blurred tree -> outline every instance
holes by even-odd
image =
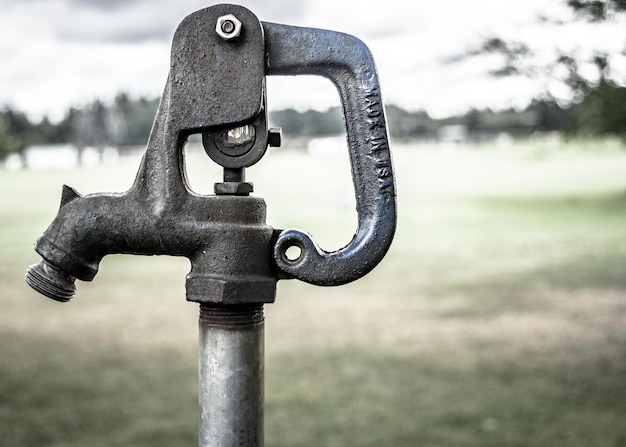
[[[146,145],[158,107],[160,100],[158,97],[150,99],[145,97],[141,97],[137,100],[131,101],[129,111],[126,117],[126,124],[128,131],[127,139],[124,145]]]
[[[481,115],[479,111],[475,109],[472,109],[466,114],[465,119],[467,128],[470,134],[475,133],[481,126],[483,121]]]
[[[23,151],[27,146],[35,144],[48,144],[71,143],[77,146],[79,150],[89,147],[101,149],[107,146],[143,145],[147,142],[160,98],[149,99],[142,97],[135,100],[123,92],[116,96],[114,103],[110,106],[100,100],[95,100],[81,108],[73,107],[69,108],[63,119],[57,123],[53,123],[46,116],[38,123],[32,123],[25,114],[7,107],[0,111],[0,158],[4,158],[9,153]]]
[[[626,12],[626,0],[566,0],[569,7],[588,20],[593,21],[603,21],[613,19],[615,15],[622,12]]]
[[[303,123],[300,117],[301,114],[296,110],[292,108],[291,108],[269,112],[269,119],[272,124],[269,125],[281,127],[286,136],[298,136],[302,133]]]
[[[345,132],[344,127],[342,113],[339,107],[334,107],[322,112],[315,110],[308,110],[301,112],[294,109],[287,109],[270,112],[270,119],[273,124],[282,128],[286,136],[307,137],[324,136],[340,134]]]
[[[578,126],[572,118],[572,114],[570,109],[559,106],[556,101],[548,99],[540,99],[532,102],[528,109],[536,114],[536,130],[543,131],[561,131],[567,133],[572,133],[576,131]]]
[[[435,135],[437,124],[424,110],[412,111],[408,111],[392,104],[385,106],[386,112],[386,116],[390,134],[395,138],[403,139],[421,137],[423,138]]]
[[[589,133],[606,134],[618,135],[626,139],[626,88],[614,84],[609,81],[602,79],[598,85],[586,92],[582,102],[572,107],[579,128]]]
[[[38,129],[28,118],[25,114],[7,107],[2,111],[0,111],[0,124],[2,137],[2,148],[0,151],[3,157],[12,152],[21,152],[29,145],[39,143],[42,139]]]
[[[322,136],[344,134],[345,130],[341,109],[337,106],[323,112],[312,110],[300,112],[292,108],[269,112],[272,125],[281,126],[286,136],[309,138],[317,136]],[[408,111],[395,105],[391,104],[386,106],[386,116],[390,134],[396,138],[402,139],[433,136],[436,132],[437,124],[425,111]]]
[[[136,100],[131,99],[127,94],[122,92],[117,95],[115,99],[112,107],[109,111],[109,126],[111,139],[112,143],[118,146],[123,146],[142,145],[146,144],[159,103],[159,98],[149,99],[142,97]]]
[[[7,120],[4,113],[0,113],[0,160],[5,158],[9,154],[17,152],[21,149],[20,146],[20,142],[16,136],[12,133]]]
[[[489,72],[495,76],[526,76],[538,79],[550,79],[565,87],[566,94],[557,94],[548,90],[541,99],[543,106],[536,102],[531,106],[539,109],[543,116],[543,124],[550,128],[558,124],[554,119],[558,116],[559,125],[570,131],[579,130],[589,133],[621,135],[626,138],[626,112],[623,101],[626,91],[626,73],[623,67],[626,62],[626,39],[621,39],[621,48],[617,49],[614,41],[606,41],[590,49],[582,50],[587,33],[577,33],[580,45],[575,42],[568,42],[567,48],[559,48],[556,44],[547,51],[544,41],[533,46],[528,42],[503,38],[499,36],[490,36],[464,54],[451,60],[458,61],[466,58],[497,54],[501,56],[501,65]],[[567,26],[586,24],[596,32],[602,27],[613,26],[626,32],[626,0],[563,0],[562,4],[569,13],[559,18],[539,17],[539,22],[544,26],[554,27],[555,34]],[[568,112],[561,114],[555,112],[554,105],[572,109]]]
[[[111,140],[107,117],[107,109],[103,103],[99,100],[95,100],[87,109],[87,113],[89,117],[89,144],[101,150]]]
[[[59,123],[53,124],[56,129],[55,139],[47,142],[56,143],[69,143],[74,142],[75,138],[74,131],[74,124],[77,117],[78,111],[75,107],[70,107],[66,113],[64,117]]]
[[[128,144],[129,138],[129,122],[132,118],[132,108],[131,101],[127,94],[123,92],[121,92],[116,95],[113,106],[112,111],[111,128],[113,141],[115,142],[116,146],[124,146]]]

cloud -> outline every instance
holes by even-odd
[[[46,113],[59,117],[69,106],[84,103],[95,98],[110,99],[120,90],[135,95],[158,95],[163,87],[169,66],[170,46],[175,29],[186,15],[223,0],[0,0],[0,86],[0,104],[10,104],[35,116]],[[528,23],[536,23],[537,10],[544,11],[562,0],[529,0],[511,3],[500,0],[447,0],[440,2],[388,0],[238,0],[234,2],[250,9],[263,21],[336,30],[355,35],[369,46],[376,60],[386,100],[410,108],[426,108],[440,114],[473,106],[496,106],[496,102],[517,104],[534,86],[485,80],[486,66],[442,66],[441,61],[468,48],[487,33],[502,34],[506,37],[532,39],[550,43],[571,36],[550,34],[543,24],[529,28]],[[290,78],[272,79],[270,103],[275,107],[320,108],[337,104],[338,98],[334,87],[324,79]],[[597,34],[591,37],[605,41],[620,40]]]
[[[53,0],[51,3],[56,5],[54,14],[55,20],[49,24],[55,36],[66,41],[81,41],[99,43],[134,43],[148,41],[160,41],[169,43],[177,25],[186,15],[208,6],[206,1],[198,0],[121,0]],[[295,16],[301,16],[306,6],[306,1],[295,2],[282,0],[246,0],[238,2],[254,11],[262,11],[265,16],[272,17],[272,21],[283,21],[287,24]]]
[[[139,3],[146,0],[69,0],[69,3],[73,6],[83,8],[95,9],[104,11],[119,10],[125,9],[127,7],[136,3]]]
[[[58,120],[70,105],[79,105],[96,98],[107,100],[121,90],[131,94],[155,96],[161,93],[167,74],[171,41],[176,28],[183,18],[194,11],[207,7],[207,0],[0,0],[0,52],[1,58],[0,79],[0,106],[8,105],[27,112],[36,119],[46,114]],[[237,1],[256,13],[261,20],[285,23],[301,22],[307,7],[307,1],[263,0]]]
[[[149,41],[157,41],[166,42],[171,39],[175,26],[166,15],[156,14],[148,8],[145,3],[137,3],[128,14],[122,14],[117,10],[108,10],[104,11],[92,9],[80,9],[73,12],[71,20],[63,20],[55,23],[53,30],[56,38],[66,41],[77,41],[97,43],[137,43]]]

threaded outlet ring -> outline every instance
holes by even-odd
[[[44,259],[40,263],[31,265],[28,269],[25,275],[25,280],[27,284],[35,290],[47,297],[60,302],[67,302],[72,299],[76,291],[75,278],[67,274],[48,263]]]
[[[200,305],[200,312],[199,321],[203,324],[228,328],[241,328],[249,326],[255,326],[264,323],[264,317],[263,304],[229,305],[217,305],[204,303]]]

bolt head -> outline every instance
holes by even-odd
[[[229,14],[220,17],[217,19],[216,28],[216,32],[222,39],[227,40],[232,40],[237,38],[241,35],[242,24],[233,14]]]

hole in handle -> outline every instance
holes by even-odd
[[[301,246],[299,245],[292,245],[287,247],[284,251],[284,255],[283,256],[287,262],[294,263],[300,260],[303,251]]]

